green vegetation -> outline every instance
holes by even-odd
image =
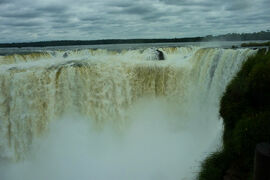
[[[243,34],[232,33],[221,35],[214,36],[210,35],[203,37],[188,37],[184,38],[162,39],[116,39],[94,40],[73,40],[51,41],[29,42],[19,43],[0,43],[0,48],[15,47],[37,47],[58,46],[63,46],[84,45],[91,45],[112,44],[126,44],[147,43],[168,43],[187,42],[191,42],[212,41],[237,41],[258,40],[270,40],[270,30],[258,32],[250,33],[241,33]]]
[[[234,178],[241,180],[252,179],[254,157],[255,147],[257,143],[264,142],[270,142],[270,52],[266,52],[266,50],[262,49],[255,55],[247,60],[243,65],[240,71],[227,87],[226,91],[223,96],[220,103],[220,114],[224,121],[223,148],[218,152],[214,153],[207,158],[202,165],[202,169],[198,178],[200,180],[220,180],[227,176],[229,180]]]
[[[250,47],[263,46],[270,46],[270,41],[262,43],[254,43],[256,42],[249,43],[245,43],[241,44],[241,47]]]

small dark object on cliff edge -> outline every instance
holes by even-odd
[[[155,50],[158,52],[158,60],[165,60],[163,52],[159,50]]]
[[[63,58],[67,58],[68,56],[68,54],[66,52],[63,54]]]

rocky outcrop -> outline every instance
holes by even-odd
[[[157,52],[158,60],[165,60],[163,52],[157,49],[156,52]]]

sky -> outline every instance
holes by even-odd
[[[189,37],[224,34],[229,33],[256,32],[270,29],[270,0],[0,0],[0,43],[13,42],[22,42],[52,40],[84,40],[107,39],[149,38],[176,38]]]

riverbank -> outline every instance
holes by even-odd
[[[270,41],[266,42],[260,43],[253,42],[249,43],[245,43],[241,44],[241,47],[257,47],[266,46],[270,46]]]

